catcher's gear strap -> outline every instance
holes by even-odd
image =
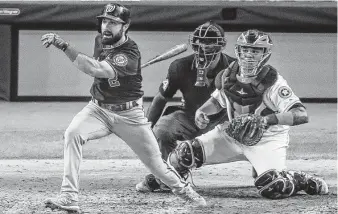
[[[270,66],[264,66],[263,70],[259,73],[255,80],[249,85],[238,82],[236,76],[238,72],[233,70],[227,78],[222,78],[224,91],[225,94],[231,102],[235,102],[243,106],[252,105],[256,106],[260,104],[263,98],[263,93],[276,82],[278,74],[276,70],[275,70]],[[247,94],[241,95],[233,90],[237,87],[246,88],[249,92],[250,96]]]
[[[224,84],[224,83],[231,72],[239,70],[238,69],[238,63],[236,59],[235,61],[231,62],[229,66],[224,70],[218,73],[215,79],[215,87],[220,90],[223,88]]]
[[[292,195],[295,191],[295,187],[292,176],[289,174],[285,172],[279,172],[274,169],[272,169],[263,173],[255,179],[254,183],[258,190],[259,190],[259,194],[263,196],[264,197],[271,199],[279,199],[286,198]]]
[[[276,70],[276,69],[269,65],[265,65],[262,69],[262,70],[252,82],[250,83],[253,87],[257,94],[263,94],[265,90],[273,85],[277,80],[278,74]],[[235,83],[237,80],[236,76],[239,70],[238,62],[236,61],[233,66],[229,75],[229,79],[227,80],[231,83]],[[234,84],[229,84],[228,86],[224,85],[227,89],[233,85]],[[223,81],[225,80],[223,77]]]
[[[277,80],[278,74],[275,68],[269,65],[265,65],[257,76],[251,83],[254,87],[253,87],[259,95],[260,94],[264,93],[265,90],[273,85]]]

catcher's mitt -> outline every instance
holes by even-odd
[[[268,127],[268,126],[265,119],[261,116],[253,114],[244,114],[234,118],[226,129],[226,133],[233,138],[242,144],[249,146],[252,146],[257,144],[260,140]]]

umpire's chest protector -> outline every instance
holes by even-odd
[[[232,62],[228,68],[218,74],[216,78],[215,83],[217,89],[223,90],[228,99],[235,114],[234,117],[238,114],[255,113],[255,110],[262,104],[263,100],[263,95],[266,90],[276,82],[277,78],[277,71],[273,67],[269,65],[265,65],[262,69],[258,76],[249,83],[243,83],[239,81],[236,77],[239,71],[239,67],[237,61]],[[263,116],[274,112],[266,107],[260,114]]]

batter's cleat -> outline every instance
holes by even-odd
[[[173,190],[173,193],[184,200],[188,203],[195,206],[199,206],[203,207],[207,205],[205,199],[194,190],[192,188],[189,183],[188,183],[185,188],[180,191],[177,191]]]
[[[70,199],[70,198],[62,194],[55,198],[49,198],[44,201],[45,205],[45,207],[48,207],[52,209],[59,209],[63,210],[76,212],[80,213],[80,209],[77,201],[74,201]]]
[[[138,192],[147,193],[145,192],[163,191],[170,191],[170,188],[163,183],[159,180],[157,180],[153,174],[149,174],[145,177],[144,181],[141,182],[136,185],[136,189]]]

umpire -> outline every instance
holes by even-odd
[[[174,150],[177,145],[177,141],[190,140],[201,134],[206,132],[222,121],[226,120],[227,116],[225,110],[209,117],[210,122],[207,128],[203,130],[199,129],[195,124],[194,119],[195,111],[205,102],[209,99],[211,94],[215,89],[214,81],[217,74],[228,67],[231,62],[235,59],[221,52],[226,47],[226,40],[224,32],[221,26],[212,21],[209,21],[197,27],[193,33],[189,36],[189,42],[194,53],[188,56],[173,61],[169,67],[168,73],[166,78],[159,87],[159,91],[153,100],[147,112],[147,116],[152,125],[154,133],[158,140],[163,159],[167,160],[168,154]],[[140,192],[147,192],[166,188],[151,174],[146,176],[144,181],[136,185],[136,190]],[[164,111],[167,101],[175,95],[179,90],[182,94],[182,101],[181,105],[173,106],[168,106]]]

